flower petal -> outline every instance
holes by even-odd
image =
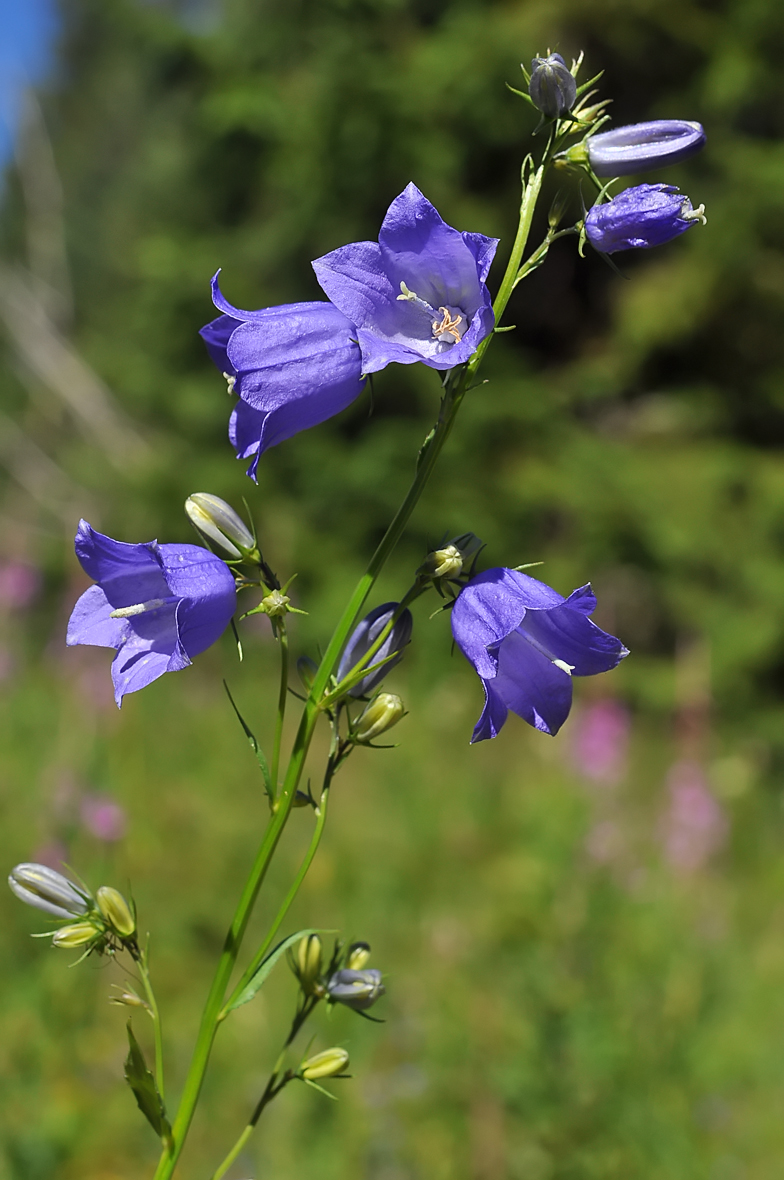
[[[496,689],[494,679],[482,680],[485,696],[485,706],[472,734],[471,744],[496,737],[507,720],[508,710]]]
[[[221,315],[203,327],[199,333],[204,341],[211,359],[221,373],[235,374],[235,371],[228,358],[227,347],[232,334],[241,324],[241,321],[228,315]]]
[[[566,604],[549,610],[528,610],[520,628],[523,635],[529,635],[557,659],[571,666],[574,675],[584,676],[597,674],[613,669],[629,652],[617,638],[605,632],[588,619],[584,614]]]
[[[563,598],[549,587],[525,574],[506,568],[496,567],[476,576],[461,592],[452,611],[452,632],[457,643],[482,678],[492,677],[496,674],[497,660],[495,653],[487,649],[495,647],[511,632],[519,626],[529,608],[548,608],[563,603]]]
[[[498,674],[493,683],[494,690],[509,708],[537,729],[554,736],[568,716],[572,700],[572,680],[569,674],[556,666],[530,644],[520,632],[515,631],[504,640],[499,650]]]
[[[128,620],[111,618],[113,607],[100,587],[94,584],[82,594],[75,605],[68,623],[66,638],[66,645],[71,646],[80,644],[113,648],[117,649],[126,641],[129,630]]]
[[[157,598],[166,598],[169,592],[162,570],[157,542],[131,544],[117,541],[94,530],[85,520],[80,520],[75,540],[76,554],[85,572],[101,585],[114,609]]]

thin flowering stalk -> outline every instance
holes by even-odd
[[[271,771],[272,790],[277,796],[279,765],[284,721],[288,696],[289,653],[287,629],[285,623],[285,618],[276,620],[276,627],[280,653],[280,683],[278,705]]]
[[[304,706],[280,795],[230,926],[204,1010],[195,1049],[172,1130],[172,1142],[165,1145],[153,1180],[170,1180],[195,1111],[217,1028],[222,1020],[226,991],[256,900],[292,808],[316,725],[323,710],[325,693],[344,646],[382,569],[398,542],[428,482],[453,427],[462,399],[478,370],[493,333],[487,335],[467,364],[447,371],[437,421],[420,450],[415,475],[405,497],[352,594],[335,629],[314,677]],[[517,280],[542,184],[549,163],[554,139],[552,135],[541,164],[524,185],[517,232],[502,283],[493,306],[496,325],[503,314]]]
[[[149,971],[146,951],[140,953],[137,963],[153,1022],[154,1032],[155,1064],[155,1077],[158,1090],[162,1100],[164,1099],[164,1072],[162,1026],[159,1010],[151,982]]]
[[[262,943],[226,1002],[219,1016],[220,1020],[224,1020],[234,1002],[248,984],[268,952],[279,929],[304,880],[318,848],[325,828],[331,781],[337,767],[330,757],[317,813],[317,820],[309,847],[297,873]]]

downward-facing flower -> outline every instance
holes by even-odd
[[[67,645],[83,644],[113,648],[117,651],[112,664],[112,675],[118,707],[124,694],[137,691],[168,671],[177,671],[189,665],[194,657],[216,641],[228,625],[236,606],[235,578],[225,563],[207,550],[190,544],[122,543],[97,532],[83,519],[76,534],[75,550],[83,569],[97,582],[80,596],[68,623]]]
[[[276,306],[249,312],[234,308],[223,298],[216,275],[212,280],[213,302],[223,314],[200,330],[212,360],[229,381],[230,389],[241,397],[232,416],[229,435],[239,458],[253,458],[247,473],[254,477],[260,455],[268,448],[339,413],[358,397],[363,388],[360,352],[353,325],[331,302],[319,301]]]
[[[675,187],[662,184],[649,185],[645,184],[628,188],[608,202],[593,204],[585,219],[585,234],[593,246],[602,253],[611,253],[631,248],[648,248],[666,243],[698,223],[707,224],[703,204],[694,210],[691,201]]]
[[[345,968],[333,973],[327,984],[328,999],[334,1003],[341,1003],[355,1010],[363,1011],[372,1006],[380,996],[386,994],[381,972],[377,969],[354,970]]]
[[[493,568],[475,577],[461,592],[452,611],[452,629],[455,640],[482,680],[485,692],[485,707],[472,735],[472,742],[497,736],[511,710],[540,731],[555,735],[569,714],[572,698],[572,675],[587,676],[613,669],[628,652],[619,640],[600,629],[588,618],[597,604],[589,584],[575,591],[566,599],[540,581],[513,569]]]
[[[706,142],[705,133],[700,123],[685,120],[661,119],[619,127],[593,135],[585,141],[585,150],[594,173],[600,177],[623,176],[675,164],[699,152]]]
[[[335,250],[312,263],[320,285],[338,309],[357,327],[356,336],[362,352],[362,372],[374,373],[393,361],[406,364],[420,361],[441,371],[465,362],[495,326],[490,297],[485,281],[498,241],[479,234],[458,231],[444,222],[434,207],[412,183],[390,205],[381,228],[378,242],[356,242]]]

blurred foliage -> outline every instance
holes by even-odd
[[[519,328],[497,340],[426,496],[378,594],[397,595],[430,542],[471,528],[486,540],[488,565],[545,560],[542,576],[564,593],[591,578],[599,596],[597,620],[634,649],[610,686],[634,708],[637,738],[619,808],[629,852],[598,869],[583,850],[594,804],[562,763],[567,736],[551,744],[511,722],[501,740],[455,758],[479,707],[471,671],[450,657],[446,621],[418,616],[401,750],[349,768],[328,848],[301,904],[301,924],[337,925],[372,941],[389,979],[388,1024],[381,1032],[338,1013],[331,1029],[357,1047],[356,1082],[344,1084],[337,1112],[308,1093],[285,1097],[257,1147],[260,1174],[334,1176],[347,1168],[385,1180],[430,1176],[533,1180],[648,1177],[767,1178],[781,1153],[781,903],[784,640],[784,255],[784,10],[772,0],[529,0],[236,0],[177,7],[137,0],[63,0],[60,68],[30,114],[0,219],[4,338],[0,376],[0,555],[44,568],[45,589],[27,613],[2,609],[4,819],[8,862],[28,858],[54,827],[81,871],[128,876],[153,929],[174,1047],[172,1074],[181,1077],[206,978],[254,839],[260,799],[214,681],[218,657],[127,702],[120,726],[70,681],[80,655],[60,652],[65,618],[80,585],[69,543],[78,513],[122,539],[189,540],[181,503],[195,489],[250,502],[270,562],[285,576],[297,569],[298,648],[315,651],[408,483],[414,454],[435,413],[439,386],[430,371],[394,365],[348,413],[266,454],[253,490],[225,440],[230,402],[195,333],[210,316],[209,277],[221,266],[226,297],[246,308],[321,297],[308,261],[347,241],[374,237],[389,201],[412,178],[453,225],[502,237],[495,283],[514,227],[519,170],[534,116],[503,84],[519,84],[519,62],[550,46],[600,69],[616,125],[656,116],[701,119],[709,131],[707,151],[661,177],[706,204],[710,223],[660,251],[620,257],[624,280],[566,238],[518,293],[507,318]],[[93,1012],[111,972],[64,971],[64,959],[25,942],[31,918],[8,896],[3,960],[6,1172],[12,1180],[137,1177],[155,1148],[120,1081],[123,1043],[118,1012]],[[667,764],[679,756],[714,765],[733,833],[720,867],[683,880],[662,866],[657,825]],[[274,1050],[284,981],[225,1033],[184,1179],[231,1138]],[[116,793],[132,814],[131,837],[109,861],[57,812],[62,775]],[[695,691],[687,652],[705,653]],[[714,711],[694,732],[695,698]],[[250,701],[256,668],[237,674]],[[262,641],[248,644],[254,661],[270,662]]]

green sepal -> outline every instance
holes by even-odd
[[[253,751],[262,773],[266,792],[271,802],[275,801],[275,796],[269,766],[265,756],[256,738],[244,720],[234,700],[227,684],[224,679],[224,687],[232,707],[240,723]]]
[[[131,1021],[127,1021],[127,1029],[130,1049],[125,1062],[125,1078],[133,1092],[138,1106],[160,1139],[167,1145],[171,1144],[172,1138],[171,1126],[168,1120],[163,1102],[152,1074],[147,1067],[142,1051],[133,1033]]]
[[[301,1080],[308,1086],[315,1089],[323,1095],[334,1101],[338,1101],[337,1096],[331,1093],[315,1082],[308,1079],[302,1078]],[[340,1076],[346,1077],[350,1075],[337,1075]]]
[[[276,964],[286,951],[302,938],[321,932],[318,928],[308,928],[299,931],[289,936],[277,945],[262,962],[246,986],[240,993],[222,1012],[222,1016],[252,1000],[260,989]]]
[[[507,88],[513,93],[527,101],[533,108],[535,105],[529,94],[514,87],[507,83],[506,84]]]
[[[576,98],[578,99],[602,78],[604,71],[602,70],[592,78],[578,87],[576,93]]]

